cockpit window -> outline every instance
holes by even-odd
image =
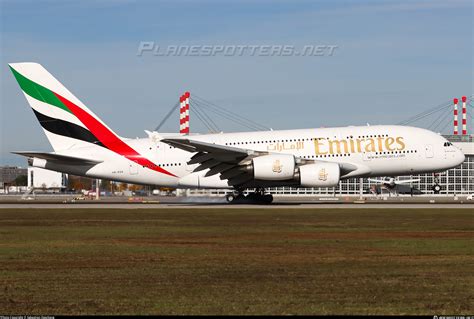
[[[454,145],[450,142],[445,142],[444,144],[444,148],[445,147],[453,146]]]

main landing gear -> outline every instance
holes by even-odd
[[[237,190],[237,192],[228,194],[226,195],[226,199],[228,203],[237,204],[270,204],[273,200],[273,196],[270,194],[265,194],[264,188],[257,188],[255,191],[246,195],[243,194],[243,190]]]

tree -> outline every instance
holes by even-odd
[[[144,186],[143,185],[131,184],[129,186],[129,190],[136,192],[135,191],[143,190],[144,188]]]
[[[103,178],[100,182],[100,187],[102,190],[109,191],[112,193],[114,192],[116,187],[115,186],[114,182],[110,180],[104,179]]]
[[[99,187],[101,190],[105,190],[106,191],[110,190],[110,181],[106,179],[101,179],[100,182]]]
[[[14,183],[17,186],[27,186],[28,180],[27,175],[20,175],[15,178]]]
[[[77,191],[79,191],[83,189],[91,190],[92,188],[92,180],[89,178],[70,175],[69,174],[68,183],[68,187],[69,189],[73,189]]]

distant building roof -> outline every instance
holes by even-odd
[[[474,141],[474,134],[470,134],[472,135],[443,135],[443,137],[444,137],[451,142],[456,142],[473,143]]]

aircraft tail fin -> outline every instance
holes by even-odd
[[[28,102],[33,110],[49,141],[55,151],[65,150],[80,147],[88,146],[92,144],[103,146],[114,142],[119,137],[115,133],[53,76],[41,65],[37,63],[12,63],[8,65],[20,86]]]

